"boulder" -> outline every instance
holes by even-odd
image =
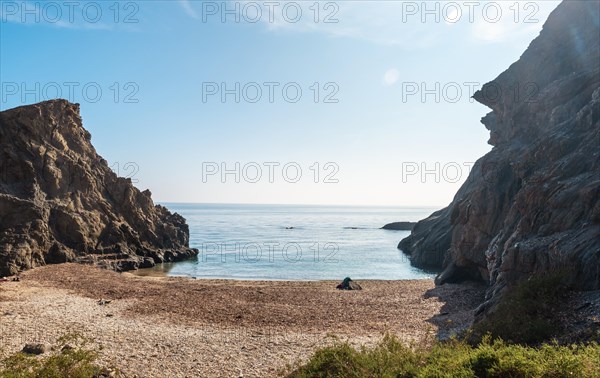
[[[46,347],[44,344],[36,343],[28,343],[23,347],[22,352],[22,353],[34,355],[40,355],[46,352]]]

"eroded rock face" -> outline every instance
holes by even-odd
[[[188,248],[189,230],[184,218],[153,202],[149,191],[140,192],[128,179],[117,177],[108,166],[106,161],[99,156],[90,142],[92,136],[83,128],[78,105],[64,100],[53,100],[0,112],[0,276],[14,274],[21,270],[44,264],[74,261],[97,263],[120,270],[148,267],[163,261],[173,261],[195,256],[199,251]]]
[[[411,255],[414,265],[442,270],[436,283],[474,279],[483,280],[491,284],[486,297],[491,304],[506,286],[536,273],[560,270],[567,273],[574,286],[580,289],[600,289],[600,2],[595,1],[565,1],[551,14],[542,31],[516,63],[475,94],[474,98],[494,110],[481,120],[490,132],[489,143],[495,147],[475,164],[468,179],[449,206],[417,224],[410,236],[400,242],[399,248]]]

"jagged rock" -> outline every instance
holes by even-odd
[[[410,235],[399,243],[399,248],[410,255],[414,265],[443,270],[436,280],[438,284],[469,279],[483,280],[490,284],[485,303],[494,303],[506,287],[535,273],[563,271],[576,289],[591,290],[600,288],[600,1],[564,1],[552,12],[539,37],[535,39],[517,62],[473,96],[477,100],[494,110],[483,118],[482,122],[490,132],[489,143],[495,147],[475,164],[468,179],[458,192],[450,205],[417,224]]]
[[[396,230],[409,231],[413,229],[416,224],[416,222],[392,222],[394,223],[390,223],[383,226],[382,229],[391,230]]]
[[[0,112],[0,276],[15,274],[19,271],[40,265],[76,261],[97,264],[119,270],[127,270],[162,262],[179,260],[195,256],[199,251],[189,248],[189,230],[184,218],[177,214],[171,214],[164,206],[154,205],[149,191],[141,192],[133,186],[130,179],[118,177],[108,166],[106,161],[97,154],[90,141],[92,136],[83,128],[78,105],[64,100],[52,100],[33,105],[20,107]]]
[[[448,250],[451,240],[451,232],[449,212],[451,208],[446,208],[433,213],[433,214],[427,218],[417,223],[413,228],[411,234],[399,243],[398,248],[411,256],[411,263],[416,266],[427,269],[440,269],[447,258]]]

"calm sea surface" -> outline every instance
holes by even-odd
[[[154,269],[166,271],[169,275],[211,278],[265,280],[340,280],[347,276],[357,279],[415,279],[430,278],[434,275],[411,266],[407,257],[396,248],[399,241],[408,235],[409,231],[392,231],[380,229],[384,224],[397,221],[417,221],[433,213],[434,208],[347,207],[337,206],[196,204],[164,203],[170,210],[185,216],[190,227],[190,246],[199,249],[200,253],[196,260],[163,265]]]

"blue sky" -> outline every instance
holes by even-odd
[[[467,176],[470,164],[489,150],[487,130],[478,122],[489,110],[469,99],[470,90],[490,81],[515,61],[538,33],[556,1],[403,2],[399,1],[275,2],[130,1],[81,2],[47,2],[1,1],[0,42],[1,105],[2,110],[59,96],[80,103],[85,127],[91,132],[93,144],[121,176],[132,176],[140,189],[150,188],[156,201],[171,202],[277,203],[445,206]],[[221,177],[222,167],[234,171],[239,162],[239,183],[233,173]],[[237,93],[221,97],[221,84]],[[423,99],[423,89],[431,90]],[[263,174],[257,179],[258,166]]]

